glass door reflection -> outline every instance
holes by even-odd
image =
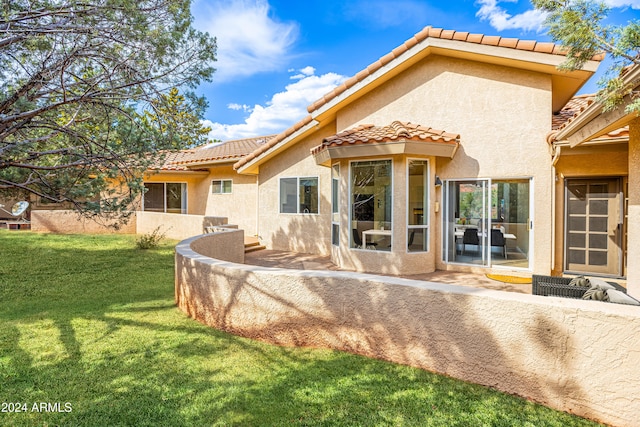
[[[488,180],[467,180],[463,181],[448,181],[445,190],[446,216],[446,261],[451,262],[488,266],[489,250],[488,219],[488,192],[489,184]]]

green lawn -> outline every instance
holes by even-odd
[[[284,425],[407,426],[589,426],[593,423],[482,387],[407,367],[334,351],[277,347],[216,331],[189,319],[173,305],[173,246],[167,242],[158,250],[138,251],[131,236],[64,236],[0,230],[0,401],[4,411],[15,410],[16,403],[27,412],[0,412],[0,425],[140,426],[223,425],[263,426]]]

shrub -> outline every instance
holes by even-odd
[[[161,241],[165,237],[165,233],[160,231],[161,226],[159,226],[151,232],[143,235],[136,239],[136,247],[141,250],[154,249],[158,247]]]

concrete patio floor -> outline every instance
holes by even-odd
[[[302,270],[329,270],[340,271],[341,269],[332,263],[329,256],[321,256],[310,254],[304,254],[273,250],[261,250],[245,254],[245,264],[262,266]],[[532,293],[532,284],[517,284],[507,283],[491,279],[484,274],[446,271],[436,271],[431,273],[397,276],[409,279],[483,288],[528,294]]]

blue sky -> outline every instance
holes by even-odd
[[[307,106],[347,79],[396,47],[428,25],[446,29],[543,41],[550,41],[541,23],[545,17],[533,9],[529,0],[457,0],[453,1],[383,0],[317,0],[297,1],[275,0],[193,0],[194,27],[216,36],[218,44],[218,59],[213,82],[201,85],[196,93],[205,95],[209,103],[204,122],[212,128],[210,138],[222,141],[279,133],[305,116]],[[606,0],[614,8],[611,18],[615,24],[640,18],[640,0]],[[593,80],[581,93],[593,93],[598,89]]]

